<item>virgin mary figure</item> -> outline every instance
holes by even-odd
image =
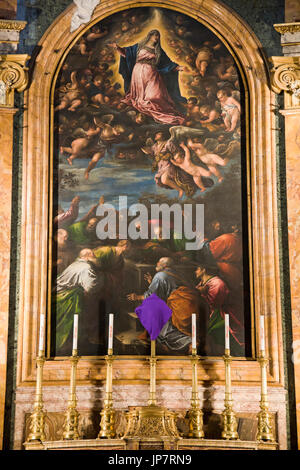
[[[143,41],[132,46],[122,48],[115,43],[111,44],[121,54],[119,72],[123,76],[126,95],[122,101],[140,112],[150,116],[157,122],[170,125],[183,125],[185,118],[176,108],[176,103],[187,101],[181,96],[178,81],[178,72],[184,70],[184,68],[171,61],[160,45],[160,32],[157,30],[151,30]]]

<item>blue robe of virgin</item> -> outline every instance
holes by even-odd
[[[164,79],[165,84],[169,94],[174,102],[186,102],[185,98],[181,96],[178,80],[178,72],[176,69],[179,65],[173,62],[172,62],[165,52],[161,48],[161,54],[159,62],[156,67],[158,72],[161,74]],[[124,80],[124,85],[125,93],[129,92],[132,73],[134,67],[136,62],[137,52],[138,48],[138,44],[123,48],[125,52],[125,57],[121,55],[120,60],[119,72],[122,76]]]

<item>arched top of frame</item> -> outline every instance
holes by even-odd
[[[47,85],[54,75],[60,65],[77,40],[92,26],[101,20],[124,9],[147,6],[168,8],[190,16],[209,28],[227,47],[235,59],[242,75],[246,80],[249,86],[249,91],[255,86],[254,81],[258,78],[261,83],[269,83],[269,74],[261,44],[247,23],[233,10],[216,0],[203,1],[199,0],[195,2],[188,0],[179,3],[175,0],[168,0],[163,2],[149,1],[143,1],[137,2],[129,0],[119,1],[110,1],[102,0],[95,9],[90,22],[82,25],[76,30],[71,33],[70,29],[72,17],[77,6],[72,5],[53,22],[40,41],[41,51],[35,62],[34,77],[39,71],[39,64],[46,69],[45,80],[39,80],[41,88],[47,91],[42,84]]]

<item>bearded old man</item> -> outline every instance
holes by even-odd
[[[104,285],[104,276],[97,274],[96,265],[97,267],[97,259],[91,249],[85,248],[80,251],[79,256],[72,264],[65,269],[57,279],[55,288],[56,294],[54,309],[56,313],[56,352],[64,353],[66,348],[69,347],[72,334],[73,320],[74,314],[81,315],[87,313],[88,309],[87,305],[95,304],[95,298],[100,298],[101,292]],[[92,298],[94,302],[87,301]]]
[[[190,287],[180,274],[176,272],[173,258],[165,257],[159,260],[156,266],[157,273],[152,277],[149,273],[145,275],[145,279],[150,283],[148,289],[142,296],[134,293],[128,295],[128,300],[134,301],[143,300],[154,293],[163,300],[164,300],[172,311],[172,316],[162,329],[157,339],[158,346],[160,345],[164,352],[184,353],[191,352],[191,317],[192,313],[199,313],[200,306],[198,294],[196,290]],[[145,331],[138,339],[145,340],[147,336]]]

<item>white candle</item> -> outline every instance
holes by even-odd
[[[225,314],[225,348],[226,350],[230,350],[230,344],[229,327],[229,314]]]
[[[78,338],[78,314],[74,314],[73,327],[73,350],[77,350]]]
[[[264,320],[264,315],[260,315],[260,350],[264,352],[265,350],[265,337]]]
[[[109,314],[109,329],[108,346],[108,350],[112,350],[113,348],[113,326],[114,314]]]
[[[195,350],[197,346],[196,345],[196,315],[194,312],[192,315],[192,349]]]
[[[44,347],[45,339],[45,315],[43,312],[40,316],[40,322],[39,339],[39,350],[40,352],[44,352],[45,346]]]

